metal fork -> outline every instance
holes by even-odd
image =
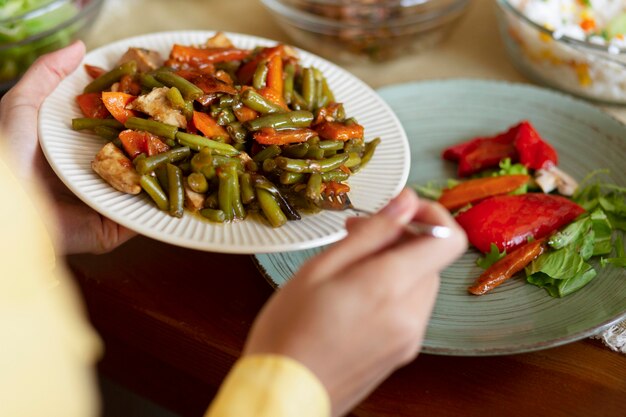
[[[320,205],[322,209],[341,211],[349,209],[357,213],[369,216],[374,215],[375,213],[354,206],[346,193],[337,194],[331,193],[323,193],[320,201]],[[412,221],[404,226],[405,230],[410,233],[417,236],[423,236],[425,235],[437,238],[446,238],[450,236],[452,232],[451,229],[445,226],[433,225]]]

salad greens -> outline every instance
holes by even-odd
[[[597,171],[592,173],[583,181],[572,199],[587,210],[581,217],[551,237],[548,242],[550,249],[529,264],[525,270],[528,282],[545,289],[552,297],[563,297],[576,291],[588,283],[597,275],[597,271],[588,261],[593,257],[600,256],[600,266],[626,267],[626,257],[622,235],[626,221],[626,188],[598,182],[583,187],[584,183],[606,171]],[[615,252],[613,257],[604,257]]]
[[[38,56],[67,45],[71,40],[72,36],[77,29],[76,25],[71,25],[34,41],[16,45],[14,44],[57,27],[77,15],[79,9],[70,1],[32,0],[0,0],[0,83],[8,82],[15,79],[28,68]],[[42,12],[31,15],[25,14],[38,9]]]

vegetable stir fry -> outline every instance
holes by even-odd
[[[93,170],[117,190],[131,194],[146,192],[158,207],[176,217],[181,217],[186,209],[200,214],[215,223],[244,219],[249,211],[260,211],[272,226],[279,227],[287,221],[300,219],[299,210],[316,211],[325,195],[346,193],[350,190],[346,181],[370,160],[380,139],[364,142],[364,128],[353,118],[347,117],[342,104],[337,102],[324,76],[318,69],[301,65],[293,48],[283,45],[246,50],[235,47],[225,35],[218,33],[201,46],[173,45],[168,59],[163,60],[157,52],[138,48],[130,48],[111,71],[86,64],[85,69],[93,79],[76,99],[84,117],[71,121],[74,130],[88,129],[109,141],[98,153],[92,163]]]

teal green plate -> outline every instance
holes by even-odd
[[[424,184],[432,180],[437,181],[455,176],[455,166],[439,158],[444,147],[476,136],[491,135],[525,119],[530,120],[544,137],[557,149],[560,159],[559,166],[579,180],[594,169],[609,168],[612,182],[626,187],[626,127],[615,119],[587,103],[556,92],[526,85],[486,81],[450,80],[411,83],[383,88],[379,92],[397,114],[409,137],[411,156],[410,184]],[[553,299],[543,290],[525,283],[523,279],[517,278],[503,284],[491,293],[481,296],[469,296],[466,289],[482,271],[475,264],[479,252],[470,249],[463,257],[442,273],[441,288],[423,345],[423,352],[432,354],[470,356],[509,354],[534,351],[564,344],[592,335],[626,317],[626,269],[598,268],[598,276],[582,290],[562,299]],[[275,286],[282,286],[305,260],[322,250],[318,249],[255,256],[259,268]]]

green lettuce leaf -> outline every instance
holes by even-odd
[[[498,247],[493,242],[490,247],[490,252],[483,257],[479,257],[476,262],[478,266],[484,269],[488,268],[496,262],[506,256],[506,249],[500,254]]]

